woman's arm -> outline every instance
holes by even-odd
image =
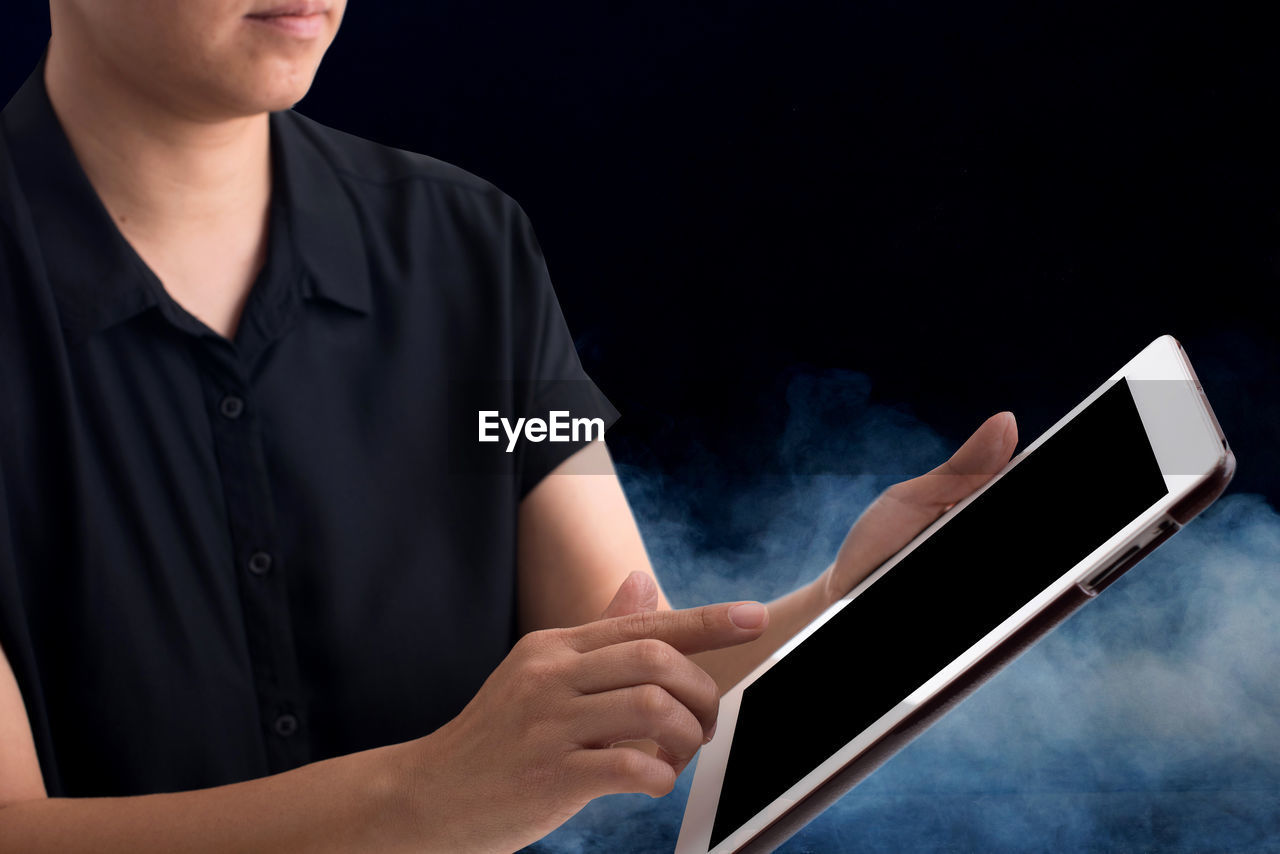
[[[188,852],[377,851],[446,850],[406,844],[410,809],[398,766],[407,763],[408,744],[385,747],[314,763],[280,774],[229,785],[185,792],[114,798],[35,798],[9,802],[0,808],[0,850],[100,854],[179,851]],[[5,774],[11,770],[6,756]]]
[[[622,580],[634,569],[654,574],[634,518],[603,441],[597,441],[577,452],[531,490],[519,507],[520,618],[522,629],[574,625],[598,615]],[[1017,443],[1016,422],[1010,412],[990,416],[950,458],[929,472],[889,487],[856,519],[833,562],[813,581],[769,603],[769,626],[754,642],[689,656],[715,680],[722,694],[957,502],[973,492],[1008,462]],[[670,609],[669,602],[659,589],[658,609]]]

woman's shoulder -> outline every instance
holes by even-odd
[[[313,147],[344,181],[371,189],[381,187],[390,189],[401,188],[419,190],[426,189],[435,194],[459,196],[473,196],[502,208],[520,207],[509,195],[490,181],[452,163],[424,154],[397,148],[330,127],[293,110],[288,110],[275,114],[280,128],[288,135]]]

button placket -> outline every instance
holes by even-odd
[[[234,349],[222,342],[204,351],[207,372],[204,380],[233,553],[237,555],[236,570],[247,646],[262,723],[267,773],[274,773],[309,762],[309,741],[301,730],[302,711],[297,708],[302,693],[281,554],[276,549],[276,523],[260,420],[255,413],[245,370]]]

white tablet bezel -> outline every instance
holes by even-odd
[[[892,729],[1074,585],[1093,595],[1087,585],[1133,548],[1154,541],[1170,523],[1166,513],[1220,468],[1228,449],[1180,344],[1168,334],[1154,340],[1020,453],[978,490],[950,509],[839,601],[832,605],[721,697],[716,737],[701,750],[675,854],[729,854],[741,848]],[[1127,380],[1169,492],[911,694],[712,849],[708,845],[743,691],[962,509],[1119,380]]]

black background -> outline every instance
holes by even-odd
[[[839,367],[868,373],[875,398],[914,413],[958,443],[992,411],[1014,409],[1026,444],[1160,332],[1178,336],[1194,361],[1240,463],[1232,490],[1280,495],[1277,304],[1280,186],[1276,124],[1280,61],[1263,4],[1187,7],[1106,3],[774,2],[392,3],[352,0],[344,25],[300,111],[337,128],[450,161],[493,181],[521,202],[533,220],[586,367],[624,416],[609,435],[617,458],[678,473],[695,458],[713,460],[722,478],[748,477],[767,460],[785,414],[783,391],[794,372]],[[49,30],[44,3],[8,3],[0,47],[0,90],[13,92],[37,60]]]

